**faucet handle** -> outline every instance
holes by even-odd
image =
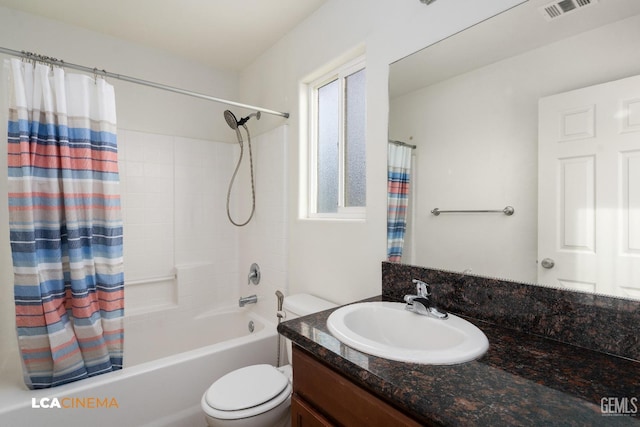
[[[417,285],[416,286],[417,290],[417,295],[421,297],[428,297],[431,295],[430,288],[429,284],[418,279],[413,279],[412,282]]]

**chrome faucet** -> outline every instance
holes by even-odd
[[[404,299],[407,304],[405,309],[421,315],[425,315],[444,320],[448,318],[448,314],[445,312],[440,310],[433,305],[430,298],[431,294],[429,285],[421,280],[413,279],[412,281],[416,286],[417,295],[405,295]]]
[[[240,307],[244,307],[247,304],[253,304],[257,303],[257,295],[252,295],[247,297],[243,297],[239,298],[239,305]]]

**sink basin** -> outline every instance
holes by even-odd
[[[330,315],[327,321],[327,325],[331,333],[341,342],[357,350],[376,356],[397,361],[427,364],[455,364],[475,360],[487,351],[489,344],[485,334],[473,324],[457,316],[451,314],[444,320],[418,314],[405,310],[405,303],[383,302],[367,302],[353,304],[339,308]]]

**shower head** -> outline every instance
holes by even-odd
[[[234,114],[229,110],[225,110],[224,113],[224,117],[227,123],[232,129],[236,130],[238,127],[238,122]]]
[[[229,110],[225,110],[224,117],[227,123],[231,128],[235,130],[240,126],[242,126],[252,117],[256,117],[257,120],[259,120],[261,116],[261,112],[253,113],[246,117],[237,120],[236,116]]]
[[[278,311],[282,311],[283,305],[284,296],[282,292],[280,290],[276,290],[275,294],[277,298],[277,309]]]

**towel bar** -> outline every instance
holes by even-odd
[[[442,213],[503,213],[508,216],[513,215],[515,211],[512,206],[508,206],[501,210],[440,210],[438,207],[430,211],[434,216],[438,216]]]

